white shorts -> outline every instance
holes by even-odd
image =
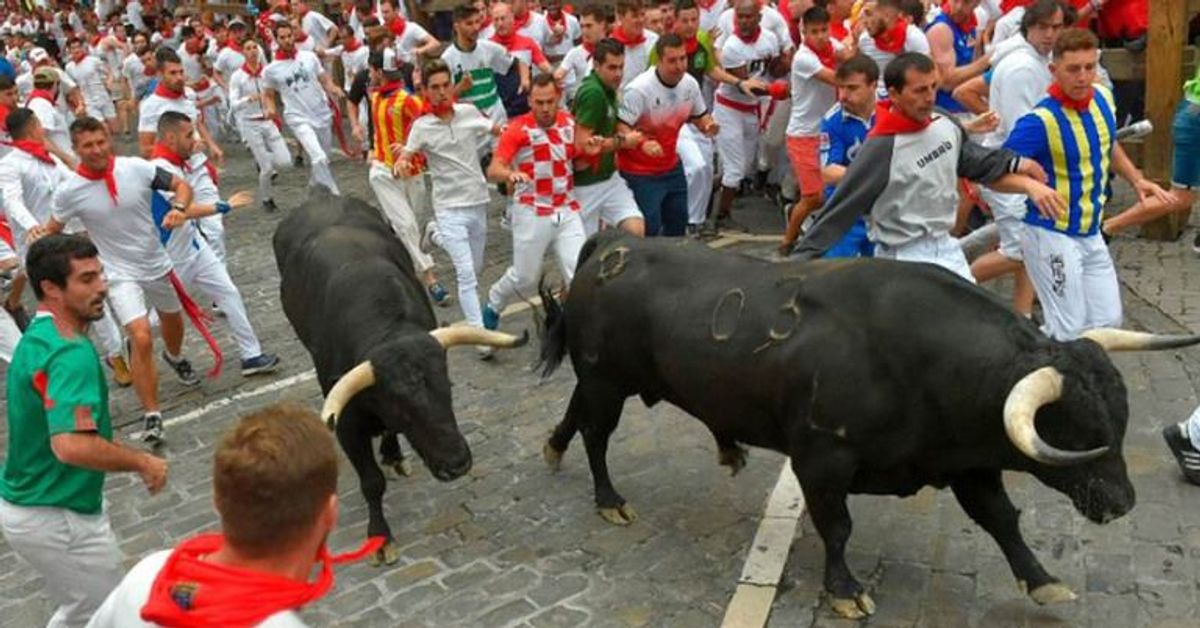
[[[86,107],[88,115],[101,120],[105,120],[117,118],[115,105],[111,99],[106,98],[103,102],[98,102],[94,103],[90,102],[86,103]]]
[[[996,192],[985,187],[981,187],[980,192],[983,199],[991,209],[997,227],[999,238],[999,252],[1005,257],[1011,260],[1020,261],[1024,258],[1021,249],[1021,239],[1023,232],[1022,224],[1026,212],[1025,195]]]
[[[948,234],[938,234],[921,237],[897,246],[889,246],[878,242],[875,249],[875,257],[910,262],[923,262],[940,266],[956,274],[972,283],[976,283],[959,242]]]
[[[1072,236],[1029,224],[1022,224],[1023,232],[1022,240],[1026,271],[1032,282],[1042,306],[1044,321],[1043,331],[1049,336],[1060,341],[1074,340],[1085,330],[1100,327],[1115,327],[1120,326],[1123,314],[1117,275],[1107,246],[1099,234],[1088,236]]]
[[[165,276],[151,281],[114,280],[109,283],[108,301],[119,324],[125,326],[136,320],[147,316],[149,307],[163,313],[172,313],[181,311],[181,305],[178,297],[169,280]]]
[[[629,218],[642,218],[634,197],[624,179],[614,172],[606,181],[575,187],[574,191],[581,208],[581,216],[586,236],[591,236],[599,230],[599,223],[602,219],[606,225],[614,227]]]

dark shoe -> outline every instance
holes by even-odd
[[[262,204],[263,209],[268,213],[272,213],[278,210],[278,207],[273,199],[265,199]]]
[[[482,311],[482,319],[484,328],[491,331],[494,331],[498,329],[500,318],[500,314],[489,304],[485,304]]]
[[[439,282],[435,282],[434,284],[428,286],[427,290],[433,303],[440,307],[446,307],[450,305],[451,297],[449,293],[443,285]]]
[[[243,377],[273,372],[280,363],[280,359],[274,354],[263,353],[258,356],[241,361],[241,373]]]
[[[1186,479],[1193,484],[1200,485],[1200,451],[1194,448],[1189,438],[1184,435],[1182,430],[1178,424],[1173,424],[1164,428],[1162,433],[1168,447],[1176,459]]]
[[[141,437],[142,442],[152,446],[156,446],[162,443],[164,439],[163,419],[160,413],[148,413],[143,416],[143,421],[144,425]]]
[[[781,243],[776,250],[776,258],[782,260],[787,260],[791,255],[795,247],[795,242],[791,243]]]
[[[194,386],[199,384],[200,380],[189,361],[185,358],[181,358],[177,361],[173,361],[164,350],[162,354],[163,359],[169,364],[181,383],[186,386]]]

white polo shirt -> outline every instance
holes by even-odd
[[[451,209],[486,205],[489,201],[488,187],[479,160],[477,147],[489,138],[494,122],[486,117],[473,105],[455,103],[454,115],[448,123],[432,114],[423,115],[415,120],[409,132],[405,148],[407,152],[424,153],[432,180],[432,198],[437,199],[436,209]]]
[[[196,93],[190,88],[185,87],[183,96],[176,98],[169,98],[152,92],[142,100],[139,107],[138,133],[156,133],[159,119],[165,111],[174,111],[184,114],[195,124],[198,118],[197,100]]]

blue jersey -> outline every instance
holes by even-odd
[[[946,24],[952,33],[956,68],[970,64],[974,59],[977,37],[977,28],[969,32],[965,32],[944,12],[939,14],[926,26],[926,31],[938,24]],[[967,110],[954,99],[950,91],[938,90],[936,97],[936,105],[946,111],[953,113],[961,113]]]
[[[1033,204],[1027,200],[1026,223],[1074,236],[1088,236],[1096,234],[1101,224],[1101,213],[1110,195],[1110,174],[1116,127],[1114,99],[1107,88],[1097,85],[1093,89],[1093,96],[1086,110],[1080,111],[1065,107],[1053,97],[1044,98],[1030,113],[1019,119],[1004,146],[1023,156],[1036,160],[1047,173],[1049,186],[1057,190],[1060,196],[1068,201],[1068,212],[1056,220],[1042,217]]]
[[[839,102],[823,118],[821,126],[821,166],[832,165],[849,166],[866,140],[870,129],[876,120],[874,110],[868,120],[864,120],[845,110]],[[864,218],[859,216],[851,228],[836,245],[827,251],[824,257],[830,258],[841,257],[873,256],[874,245],[867,239],[867,226]],[[832,198],[836,185],[828,185],[825,189],[825,199]]]

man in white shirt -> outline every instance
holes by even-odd
[[[434,56],[442,44],[428,32],[421,24],[406,20],[402,14],[401,8],[403,3],[398,0],[381,0],[378,4],[378,10],[381,22],[393,36],[393,46],[399,54],[402,61],[419,66],[424,56]]]
[[[562,0],[546,0],[542,4],[545,11],[544,16],[548,34],[546,40],[543,44],[543,50],[552,64],[556,64],[560,61],[582,36],[582,29],[580,21],[576,16],[563,10]]]
[[[22,99],[27,98],[34,88],[33,79],[37,71],[43,68],[48,68],[57,75],[56,79],[59,86],[58,94],[53,102],[65,118],[71,114],[78,116],[86,114],[85,105],[78,86],[72,78],[61,68],[56,65],[54,61],[43,48],[32,48],[29,53],[29,71],[17,76],[16,83]]]
[[[419,170],[414,161],[418,155],[423,156],[431,177],[435,220],[428,223],[422,245],[435,244],[445,250],[455,267],[460,307],[467,324],[482,328],[483,321],[478,292],[478,273],[483,269],[487,230],[488,186],[478,158],[477,146],[485,142],[499,129],[499,125],[486,117],[474,106],[455,102],[451,68],[439,60],[426,65],[423,94],[431,111],[413,121],[401,154],[394,164],[394,173],[399,176],[410,176]]]
[[[502,123],[508,119],[496,86],[496,76],[508,73],[517,61],[503,47],[492,41],[480,38],[480,27],[484,16],[474,5],[459,5],[454,11],[454,39],[446,47],[440,58],[450,69],[455,83],[456,95],[462,102],[475,105],[483,114],[496,123]],[[529,79],[528,68],[518,69],[522,76],[522,82],[527,84]]]
[[[878,0],[871,14],[865,17],[865,28],[859,37],[859,50],[878,64],[880,76],[877,92],[879,98],[887,98],[887,91],[883,80],[884,71],[888,64],[899,55],[906,52],[916,52],[930,56],[930,47],[925,34],[918,26],[909,23],[903,9],[903,0]]]
[[[607,35],[607,9],[601,4],[588,4],[582,10],[579,16],[580,32],[580,44],[573,47],[566,53],[553,75],[564,85],[565,98],[568,103],[572,101],[580,84],[592,71],[592,56],[595,45]]]
[[[616,5],[616,13],[618,20],[612,31],[612,37],[625,46],[625,66],[621,88],[623,89],[648,68],[650,54],[660,36],[644,29],[643,1],[639,0],[619,0]]]
[[[143,32],[147,31],[147,27],[143,19],[143,6],[139,0],[131,0],[126,3],[125,10],[125,14],[126,18],[136,31]]]
[[[329,153],[331,149],[333,116],[330,98],[336,103],[345,97],[342,90],[334,84],[331,76],[325,70],[315,53],[296,49],[295,28],[289,22],[282,22],[275,26],[275,38],[279,48],[273,61],[263,71],[263,83],[266,88],[264,101],[268,109],[268,117],[275,116],[275,95],[278,94],[283,104],[283,118],[308,156],[311,166],[310,185],[323,185],[335,194],[341,194],[329,166]]]
[[[317,11],[313,11],[307,2],[301,0],[294,3],[295,10],[300,17],[300,27],[308,37],[313,39],[318,52],[324,50],[336,29],[336,24],[325,15]]]
[[[148,158],[155,142],[158,119],[164,111],[178,111],[185,114],[195,123],[199,121],[200,115],[195,92],[186,86],[186,80],[181,58],[174,50],[161,46],[155,53],[155,63],[159,74],[158,84],[153,92],[143,99],[139,107],[138,135],[140,151],[143,157]],[[196,124],[196,128],[208,151],[209,156],[219,168],[223,164],[224,152],[211,135],[207,125]]]
[[[162,419],[158,398],[158,377],[153,358],[149,308],[157,310],[165,349],[163,356],[183,384],[191,386],[200,383],[189,361],[181,355],[183,335],[180,292],[174,284],[172,264],[160,240],[159,227],[174,228],[189,218],[192,188],[184,181],[137,157],[114,157],[110,134],[102,122],[85,116],[72,123],[71,131],[74,150],[81,157],[78,170],[65,176],[54,196],[51,218],[44,227],[45,233],[59,233],[70,220],[78,219],[99,250],[109,282],[109,300],[115,316],[125,330],[131,345],[131,367],[135,391],[145,411],[143,439],[153,445],[162,441]],[[177,199],[163,217],[155,217],[151,211],[151,195],[154,190],[171,190]]]
[[[55,103],[58,92],[61,88],[58,79],[59,75],[55,68],[43,67],[35,71],[33,86],[25,105],[34,112],[46,133],[47,141],[60,156],[66,156],[69,160],[73,156],[66,119]]]
[[[68,44],[68,52],[71,60],[67,64],[65,70],[80,88],[89,116],[105,120],[111,130],[116,132],[116,110],[107,87],[113,78],[107,65],[98,57],[90,54],[83,41],[75,39]]]
[[[273,177],[280,171],[290,166],[292,159],[287,145],[274,121],[268,118],[264,110],[262,73],[263,69],[261,47],[257,40],[247,39],[243,44],[246,55],[244,64],[235,70],[231,76],[229,85],[230,107],[240,136],[250,149],[259,169],[258,199],[266,211],[275,211],[277,207],[273,198]]]
[[[184,541],[173,549],[156,552],[141,560],[111,593],[89,623],[89,628],[151,628],[163,625],[258,626],[274,628],[302,628],[306,625],[297,614],[299,604],[317,600],[332,584],[322,578],[312,579],[314,571],[324,572],[346,558],[331,556],[325,544],[336,524],[338,508],[337,489],[338,459],[333,437],[312,411],[294,403],[269,406],[241,419],[219,442],[212,465],[213,501],[222,528],[219,533],[205,533]],[[287,581],[294,594],[281,596],[280,581]]]

